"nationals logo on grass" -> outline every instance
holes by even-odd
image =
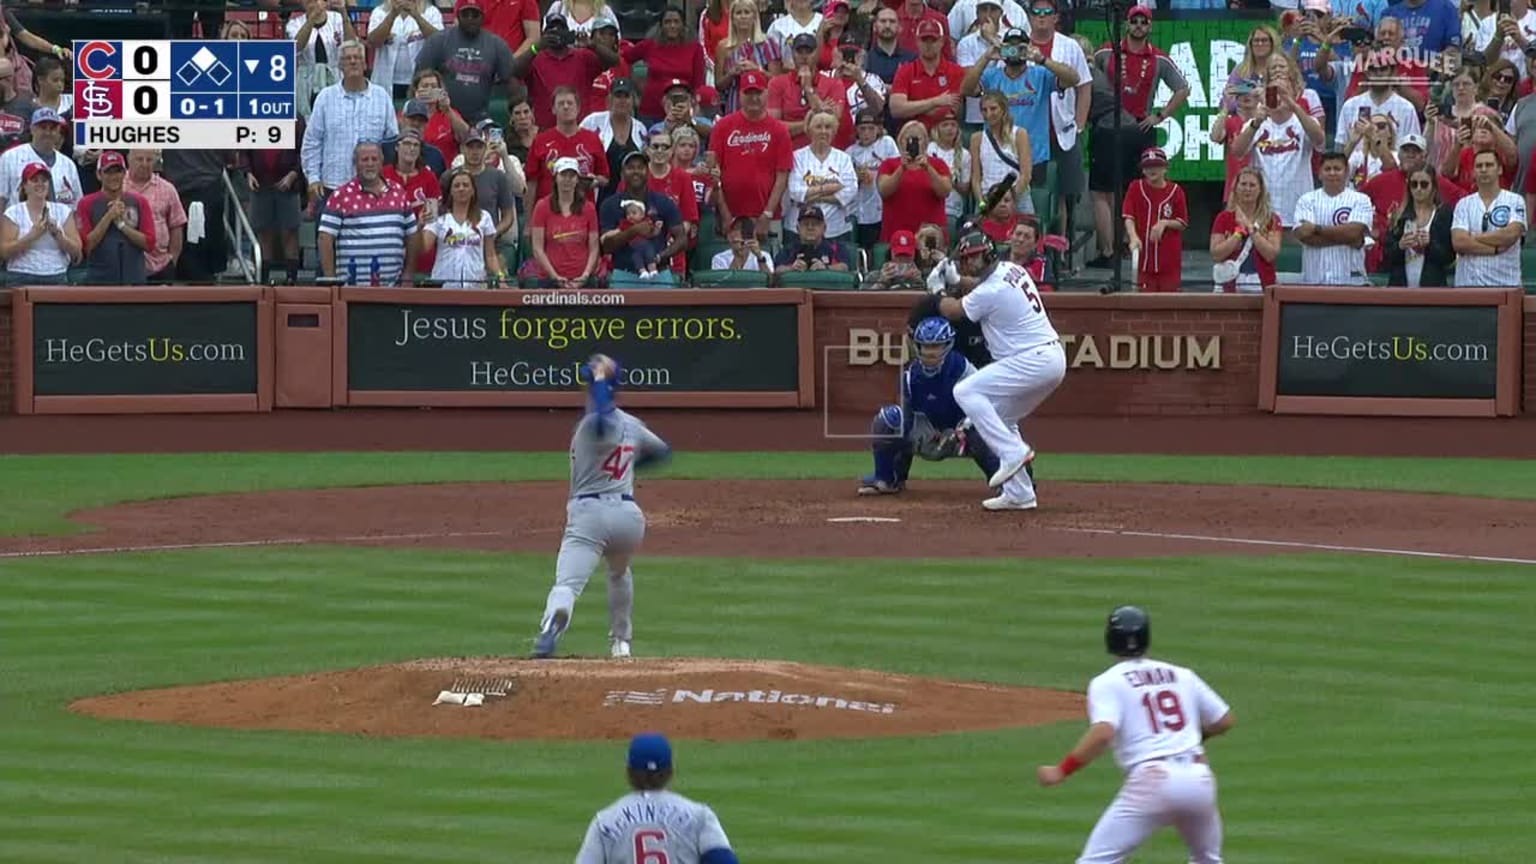
[[[800,707],[829,708],[879,714],[895,714],[898,704],[860,701],[833,696],[787,693],[777,690],[726,691],[709,688],[699,690],[662,688],[648,691],[614,690],[607,693],[604,699],[605,708],[620,705],[637,705],[654,706],[691,703],[706,704],[741,702],[764,704],[779,704]]]

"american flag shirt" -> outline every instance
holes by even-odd
[[[344,277],[349,285],[395,285],[404,269],[406,245],[417,231],[417,220],[413,205],[400,185],[381,178],[382,187],[378,193],[368,192],[356,177],[333,192],[326,202],[317,231],[335,237],[337,270],[336,275]]]

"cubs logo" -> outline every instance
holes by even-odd
[[[1511,209],[1508,205],[1497,205],[1488,212],[1488,218],[1490,225],[1496,228],[1501,228],[1505,227],[1510,223]]]
[[[1334,212],[1332,220],[1333,225],[1340,226],[1348,224],[1350,220],[1352,212],[1352,207],[1344,207]]]

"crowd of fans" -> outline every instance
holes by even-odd
[[[1185,272],[1191,206],[1157,143],[1158,129],[1186,103],[1191,86],[1158,43],[1158,10],[1130,7],[1120,50],[1066,33],[1059,0],[786,0],[707,0],[696,13],[661,8],[645,33],[622,39],[617,9],[590,0],[457,0],[450,11],[429,0],[385,0],[346,7],[338,0],[256,1],[266,20],[199,13],[203,36],[292,39],[297,45],[300,140],[295,148],[238,152],[73,150],[68,49],[24,28],[7,4],[0,19],[0,253],[14,283],[208,281],[226,269],[223,173],[232,169],[263,254],[263,280],[294,281],[306,270],[361,286],[428,280],[449,288],[703,285],[733,272],[742,282],[902,288],[919,286],[963,220],[976,220],[1004,254],[1049,283],[1076,270],[1065,239],[1077,201],[1089,205],[1098,267],[1126,257],[1140,290],[1257,291],[1274,282],[1289,248],[1306,283],[1428,285],[1518,285],[1536,142],[1530,59],[1536,56],[1536,13],[1525,0],[1474,0],[1459,9],[1446,0],[1307,0],[1254,27],[1225,87],[1210,139],[1225,148],[1226,189],[1209,228],[1210,274]],[[1172,2],[1174,10],[1228,5]],[[1172,98],[1154,105],[1160,84]]]

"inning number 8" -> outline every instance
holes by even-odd
[[[1155,694],[1145,693],[1141,701],[1146,712],[1152,732],[1156,734],[1164,730],[1176,732],[1184,728],[1187,721],[1177,693],[1171,690],[1162,690]]]
[[[286,56],[273,56],[271,62],[271,79],[276,82],[285,80],[287,76],[286,60]]]

